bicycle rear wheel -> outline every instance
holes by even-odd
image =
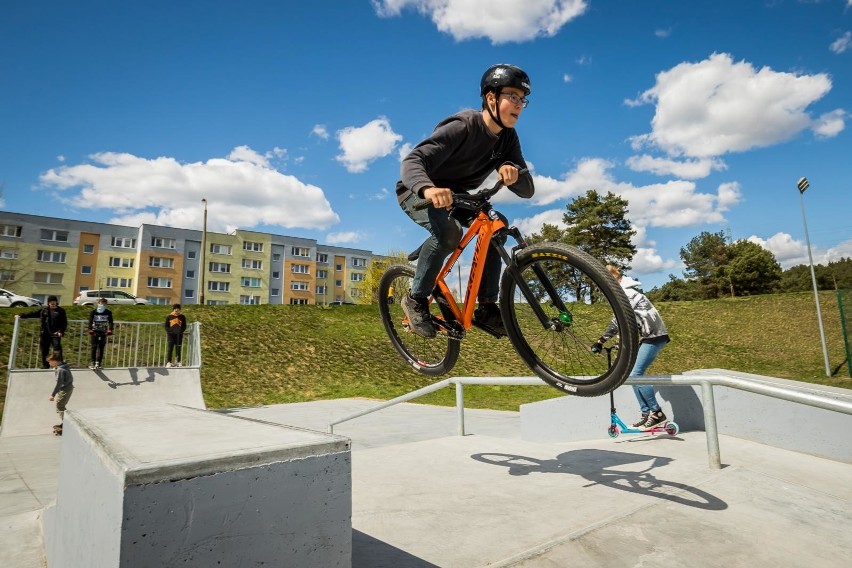
[[[508,336],[521,357],[540,378],[561,391],[579,396],[599,396],[612,391],[626,380],[635,362],[638,346],[638,332],[634,313],[624,292],[616,281],[597,260],[575,247],[559,243],[542,243],[516,251],[515,266],[506,268],[501,283],[501,311]],[[605,355],[592,353],[590,348],[614,318],[621,333],[611,342],[617,345],[610,368]]]
[[[438,325],[436,338],[424,339],[411,331],[402,308],[402,299],[409,293],[414,276],[414,267],[407,264],[397,264],[389,267],[380,279],[378,295],[380,312],[383,324],[395,349],[415,370],[426,375],[437,376],[449,372],[454,366],[458,358],[460,349],[459,340],[450,338],[445,327]],[[437,322],[444,321],[433,301],[430,308]]]

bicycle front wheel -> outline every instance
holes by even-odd
[[[402,308],[402,300],[411,290],[415,269],[409,264],[397,264],[388,268],[380,280],[378,293],[380,314],[386,331],[395,349],[415,370],[426,375],[437,376],[449,372],[454,366],[458,358],[460,349],[459,341],[449,337],[445,327],[437,325],[437,336],[432,339],[425,339],[412,332]],[[431,310],[435,321],[440,324],[442,320],[438,309],[432,301]]]
[[[598,261],[576,247],[559,243],[543,243],[527,247],[517,252],[514,265],[504,271],[501,286],[501,310],[507,333],[517,352],[532,370],[546,382],[561,391],[578,396],[599,396],[612,391],[626,380],[635,362],[638,346],[638,332],[634,313],[622,288]],[[613,341],[619,349],[611,351],[611,367],[605,355],[592,353],[591,347],[613,320],[618,324],[619,334]]]

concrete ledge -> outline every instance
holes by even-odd
[[[847,463],[852,463],[852,443],[843,433],[852,428],[852,415],[845,414],[723,386],[713,387],[718,433]],[[606,430],[609,424],[609,396],[588,399],[566,396],[520,406],[522,439],[543,442],[581,441],[606,437]],[[682,431],[704,430],[703,403],[699,386],[657,386],[659,403],[667,416],[675,421]],[[722,375],[852,402],[852,391],[790,380],[718,369],[685,372],[684,377],[700,379],[702,375]],[[638,405],[630,385],[624,385],[615,391],[614,396],[617,412],[625,423],[631,423],[639,416]]]
[[[46,508],[43,523],[47,559],[51,568],[88,566],[123,567],[194,565],[198,566],[285,565],[312,567],[351,566],[351,468],[350,443],[347,438],[189,408],[163,404],[159,405],[91,409],[67,412],[62,442],[56,505]]]

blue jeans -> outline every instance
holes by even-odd
[[[651,365],[668,341],[664,340],[652,341],[644,341],[640,343],[635,364],[629,376],[631,377],[644,375],[649,366]],[[653,385],[634,385],[633,389],[643,415],[652,412],[660,411],[660,407],[657,401],[655,389]]]
[[[430,207],[424,210],[412,211],[413,205],[422,201],[416,195],[412,195],[402,202],[401,207],[410,218],[430,232],[430,236],[424,243],[420,251],[412,285],[411,296],[417,298],[425,298],[432,294],[436,280],[445,260],[457,247],[463,235],[462,223],[443,208]],[[478,296],[479,303],[498,301],[502,262],[499,255],[489,250],[486,256],[483,275]],[[505,246],[506,235],[491,239],[499,246]],[[507,220],[501,214],[501,218],[508,225]]]

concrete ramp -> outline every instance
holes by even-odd
[[[67,409],[80,410],[99,407],[128,406],[156,403],[166,403],[197,408],[205,408],[200,382],[200,369],[194,368],[137,367],[139,368],[72,369],[75,388]],[[55,385],[55,371],[51,370],[13,370],[9,372],[6,397],[0,432],[0,437],[35,435],[49,433],[58,420],[54,403],[48,400]]]

